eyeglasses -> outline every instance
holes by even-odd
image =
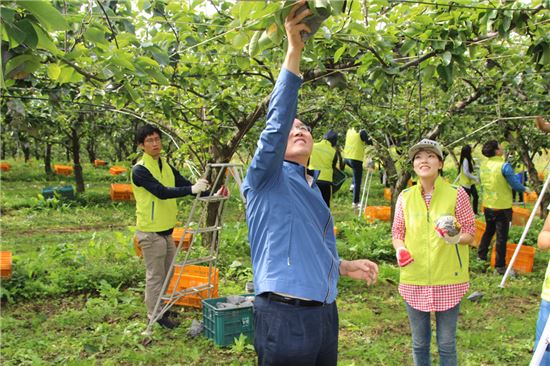
[[[303,125],[295,125],[291,128],[294,130],[297,130],[301,132],[306,132],[311,133],[311,127],[310,127],[306,125],[302,124]]]
[[[144,139],[144,143],[148,143],[151,144],[156,143],[160,143],[161,141],[162,140],[158,137],[154,137],[156,138],[148,138]]]

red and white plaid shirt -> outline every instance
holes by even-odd
[[[457,305],[468,290],[469,288],[469,282],[449,285],[425,286],[404,284],[399,284],[399,293],[410,306],[417,310],[426,312],[445,311]],[[475,234],[475,217],[467,194],[462,187],[458,187],[457,198],[455,212],[455,216],[461,227],[461,233]],[[402,195],[399,195],[396,204],[395,215],[392,227],[392,235],[393,239],[397,239],[404,240],[406,231],[402,203]],[[425,194],[423,197],[428,209],[431,201],[431,194]]]

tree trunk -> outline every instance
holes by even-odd
[[[74,123],[71,127],[71,139],[73,154],[73,162],[76,190],[79,193],[83,193],[85,190],[83,175],[82,168],[80,162],[80,135],[79,137],[76,124],[80,121]]]
[[[96,147],[94,138],[90,138],[88,140],[87,139],[86,148],[88,155],[89,160],[91,164],[93,164],[97,157],[96,154]]]
[[[46,177],[49,177],[53,175],[53,172],[51,166],[51,156],[52,144],[49,142],[47,142],[45,147],[44,160],[45,171]]]

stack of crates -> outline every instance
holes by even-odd
[[[94,165],[95,167],[104,166],[106,165],[106,162],[103,160],[95,159],[94,161]]]
[[[47,187],[43,188],[41,193],[42,195],[45,199],[49,199],[53,198],[57,196],[63,199],[74,199],[75,195],[75,194],[73,186],[69,185],[64,185],[66,186],[51,187]]]
[[[109,169],[109,173],[114,176],[116,176],[127,172],[127,169],[123,167],[119,166],[113,166]]]
[[[203,312],[204,334],[208,339],[213,339],[215,344],[221,346],[229,346],[233,344],[235,340],[239,338],[241,334],[245,335],[250,343],[253,339],[254,334],[253,313],[253,307],[221,308],[217,308],[216,304],[227,301],[226,297],[203,300]],[[255,295],[241,295],[248,297],[252,297]]]
[[[7,279],[11,278],[12,274],[12,255],[11,251],[0,251],[0,278],[3,279]]]
[[[72,166],[64,165],[54,165],[54,170],[56,174],[69,176],[70,175],[73,173],[73,168]]]
[[[208,266],[186,265],[183,269],[183,274],[181,265],[174,266],[174,271],[166,292],[166,295],[170,295],[173,291],[176,292],[189,288],[208,284],[208,278],[209,268]],[[213,290],[206,289],[186,295],[178,299],[174,304],[176,305],[193,307],[201,309],[202,305],[202,300],[207,298],[220,296],[218,294],[218,282],[219,272],[217,268],[213,268],[210,277],[210,284],[214,285]],[[182,273],[175,291],[174,290],[175,285],[178,280],[180,273]]]
[[[111,184],[110,192],[110,196],[112,201],[129,201],[134,199],[133,192],[131,184],[120,184],[115,183]]]
[[[364,216],[366,220],[372,223],[376,220],[383,221],[391,221],[391,206],[367,206],[364,211]]]
[[[0,162],[0,170],[3,171],[9,171],[11,169],[11,165],[10,164],[6,162],[2,162],[1,164]]]
[[[536,250],[533,246],[522,245],[517,256],[515,261],[513,265],[513,269],[517,272],[522,273],[528,273],[532,272],[534,263],[534,258]],[[506,256],[505,261],[507,267],[517,247],[517,244],[511,243],[507,243],[506,250]],[[491,267],[495,268],[496,260],[496,245],[493,245],[491,256]]]
[[[529,209],[514,206],[513,208],[512,206],[512,225],[519,226],[525,226],[530,216],[531,212]]]
[[[470,246],[475,247],[475,248],[479,247],[482,237],[486,229],[486,225],[483,221],[475,220],[475,230],[474,239]]]

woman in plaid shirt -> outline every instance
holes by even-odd
[[[456,328],[459,311],[460,301],[469,288],[469,278],[468,267],[469,259],[468,244],[472,242],[475,231],[474,214],[467,194],[462,187],[452,186],[440,177],[444,158],[439,144],[433,140],[424,139],[409,150],[409,156],[418,179],[418,184],[403,191],[398,198],[392,230],[393,244],[396,250],[398,264],[401,268],[399,292],[405,301],[412,334],[413,358],[416,366],[431,364],[430,348],[431,336],[430,313],[435,312],[437,341],[441,365],[457,365],[456,338]],[[452,227],[445,226],[436,228],[436,222],[445,217]]]

